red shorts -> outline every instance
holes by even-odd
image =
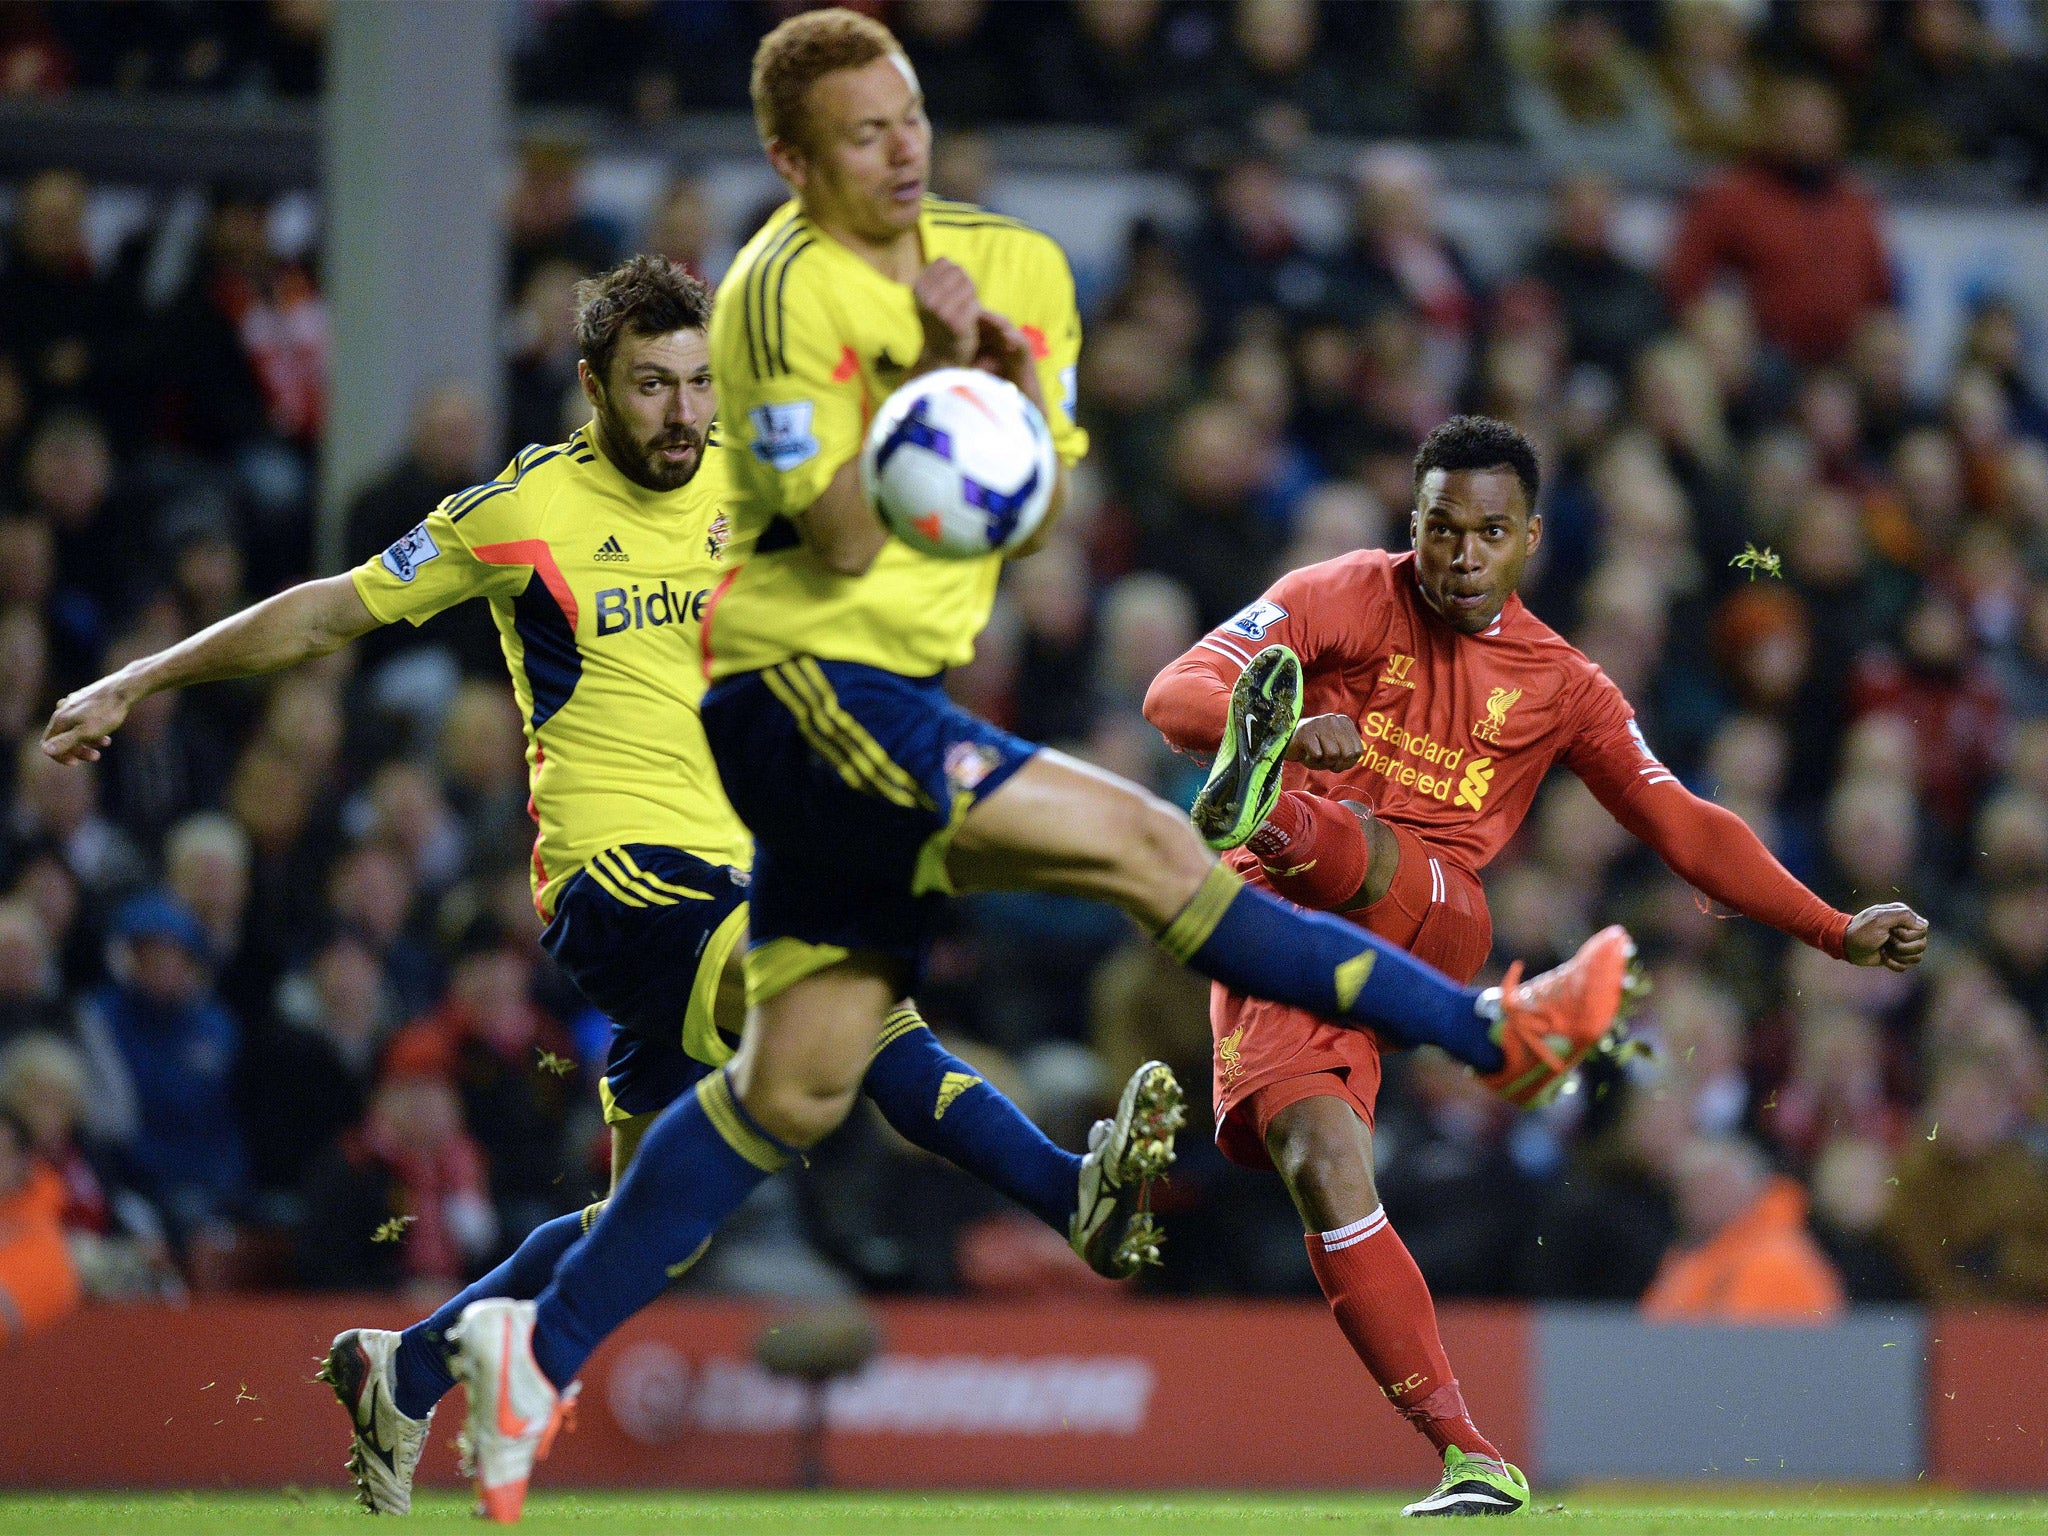
[[[1371,1126],[1381,1077],[1381,1041],[1371,1030],[1334,1024],[1305,1011],[1245,996],[1218,985],[1212,987],[1210,1014],[1214,1040],[1213,1083],[1218,1147],[1231,1161],[1250,1168],[1272,1169],[1265,1143],[1267,1128],[1282,1109],[1312,1096],[1345,1098]],[[1478,878],[1405,827],[1384,822],[1394,834],[1401,854],[1393,884],[1379,902],[1346,916],[1464,984],[1477,974],[1491,950],[1491,920]],[[1262,885],[1254,868],[1246,877]]]

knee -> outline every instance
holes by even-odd
[[[1204,879],[1214,861],[1185,816],[1174,807],[1151,795],[1133,792],[1121,808],[1113,842],[1122,884],[1139,916],[1161,926],[1173,918]]]
[[[1337,1132],[1317,1122],[1296,1120],[1269,1128],[1266,1141],[1269,1157],[1305,1219],[1317,1230],[1327,1230],[1369,1212],[1378,1202],[1369,1149],[1348,1126]]]
[[[743,1048],[731,1067],[734,1090],[745,1110],[764,1131],[789,1147],[811,1148],[837,1128],[850,1110],[859,1087],[859,1076],[847,1081],[841,1073],[813,1066],[795,1068],[761,1059]]]

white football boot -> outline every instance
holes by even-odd
[[[328,1383],[351,1419],[353,1441],[347,1463],[356,1485],[358,1502],[375,1514],[409,1514],[414,1476],[428,1437],[433,1410],[420,1420],[408,1417],[395,1404],[394,1361],[401,1334],[385,1330],[349,1329],[336,1336],[317,1376]]]
[[[471,1304],[448,1333],[451,1371],[468,1388],[468,1414],[464,1436],[464,1459],[478,1489],[480,1515],[500,1523],[518,1522],[535,1462],[545,1458],[581,1386],[576,1382],[559,1394],[538,1366],[532,1351],[535,1302],[488,1298]]]
[[[1137,1069],[1124,1087],[1114,1118],[1097,1121],[1090,1131],[1089,1148],[1080,1168],[1077,1210],[1070,1223],[1069,1245],[1100,1274],[1113,1279],[1128,1279],[1148,1264],[1158,1264],[1163,1236],[1148,1206],[1149,1184],[1164,1176],[1174,1157],[1174,1139],[1185,1118],[1182,1091],[1170,1067],[1152,1060]]]

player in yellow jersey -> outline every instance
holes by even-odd
[[[763,1176],[829,1133],[847,1112],[892,1003],[916,977],[935,907],[954,889],[1031,888],[1109,899],[1133,914],[1175,956],[1238,990],[1381,1031],[1399,1043],[1435,1042],[1482,1069],[1556,1076],[1610,1030],[1629,944],[1615,929],[1567,968],[1492,998],[1466,990],[1354,926],[1250,889],[1216,862],[1183,814],[1126,783],[978,721],[945,698],[943,670],[967,659],[994,597],[1000,559],[940,561],[891,542],[859,491],[855,464],[867,417],[891,388],[929,369],[972,363],[1006,376],[1044,408],[1067,464],[1086,449],[1067,394],[1080,337],[1066,260],[1046,236],[976,209],[926,199],[931,137],[913,69],[887,28],[852,11],[800,13],[767,35],[756,54],[751,89],[764,148],[795,197],[742,252],[721,285],[711,348],[735,459],[736,572],[718,585],[705,621],[705,730],[730,799],[756,839],[745,1036],[736,1059],[662,1114],[609,1204],[536,1303],[481,1301],[459,1323],[455,1364],[472,1389],[469,1427],[485,1509],[513,1519],[562,1396],[597,1342],[663,1289],[665,1266],[690,1254]],[[1262,700],[1261,718],[1299,713],[1298,691]],[[1163,1083],[1137,1125],[1178,1111]]]
[[[191,683],[270,670],[333,650],[383,623],[424,620],[473,596],[490,603],[525,728],[537,837],[531,875],[546,948],[614,1028],[601,1094],[614,1137],[615,1178],[656,1113],[733,1055],[744,1000],[737,953],[746,928],[751,840],[726,801],[702,733],[698,631],[713,587],[730,570],[731,453],[712,437],[715,392],[708,357],[709,292],[662,258],[639,257],[579,289],[580,371],[593,419],[565,443],[522,450],[496,479],[452,496],[383,553],[344,575],[300,585],[63,700],[45,737],[58,760],[93,759],[139,698]],[[867,1073],[876,1106],[907,1139],[955,1161],[1043,1217],[1104,1273],[1127,1275],[1158,1241],[1110,1151],[1128,1143],[1126,1104],[1086,1158],[1060,1150],[964,1062],[943,1049],[909,1004],[896,1008]],[[452,1384],[442,1342],[466,1305],[483,1297],[535,1297],[592,1218],[596,1207],[541,1225],[506,1262],[404,1334],[351,1328],[334,1340],[324,1371],[353,1420],[352,1466],[367,1506],[403,1513],[433,1406]]]

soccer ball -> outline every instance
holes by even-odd
[[[948,367],[917,378],[888,397],[870,427],[859,463],[863,492],[890,531],[919,551],[944,558],[968,559],[1013,549],[1027,540],[1043,521],[1058,475],[1051,435],[1041,411],[1014,384],[978,369]]]

